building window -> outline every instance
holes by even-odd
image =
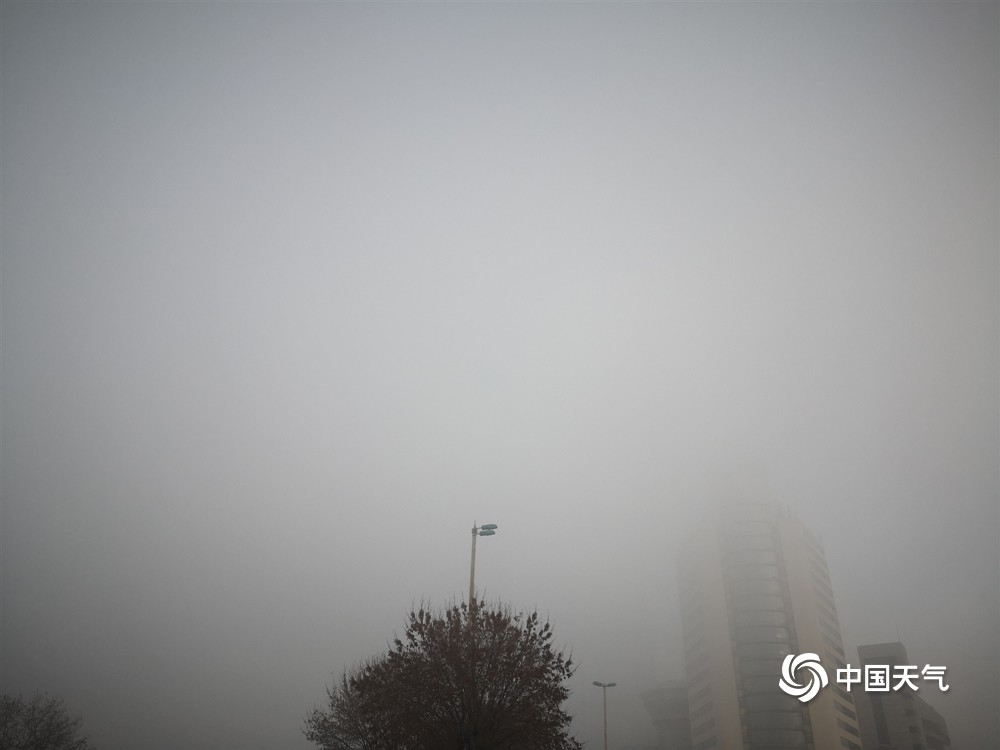
[[[759,579],[779,580],[778,568],[774,565],[756,564],[744,565],[730,569],[729,576],[734,580]]]
[[[733,621],[736,627],[748,627],[771,626],[783,627],[787,625],[787,615],[784,611],[762,610],[752,610],[750,611],[742,611],[734,613],[733,617]]]
[[[774,675],[764,676],[752,676],[744,677],[742,681],[743,690],[748,694],[774,693],[777,681]]]
[[[860,736],[859,731],[853,726],[847,723],[840,719],[837,719],[837,723],[840,728],[845,731],[855,736]]]
[[[724,533],[728,536],[749,536],[753,535],[762,536],[770,536],[772,533],[772,526],[768,521],[754,520],[743,520],[739,521],[733,521],[724,523],[722,527]]]
[[[832,610],[835,609],[835,606],[832,599],[824,593],[814,588],[814,592],[819,600],[824,603],[828,605]]]
[[[711,690],[711,685],[707,685],[694,692],[689,695],[689,701],[690,705],[694,705],[701,699],[706,696],[710,694]]]
[[[817,603],[817,607],[822,615],[823,614],[830,622],[837,622],[837,617],[835,611],[823,605],[824,604]]]
[[[806,532],[803,537],[817,554],[825,558],[825,552],[820,542],[813,537],[810,530],[802,528]]]
[[[711,712],[713,708],[713,702],[709,702],[704,705],[690,712],[690,716],[691,720],[699,718],[707,713]]]
[[[735,639],[737,644],[746,643],[765,643],[790,642],[790,634],[788,629],[779,627],[753,627],[751,628],[740,628],[735,631]]]
[[[748,729],[751,747],[801,748],[805,746],[805,733],[798,730],[780,730],[774,729],[758,730]]]
[[[708,655],[707,651],[701,650],[686,653],[686,665],[689,673],[694,673],[700,670],[708,659]]]
[[[815,585],[819,587],[822,591],[832,598],[834,594],[829,578],[820,574],[813,568],[810,573]]]
[[[825,659],[834,664],[838,667],[842,669],[847,666],[840,657],[831,650],[827,649],[824,653]]]
[[[743,660],[740,665],[740,671],[744,677],[761,676],[772,679],[781,674],[782,661],[774,659],[757,659],[753,660]]]
[[[726,555],[726,560],[729,565],[742,564],[777,564],[777,555],[772,549],[740,549],[738,550],[729,550]]]
[[[786,610],[783,598],[778,595],[754,594],[745,594],[743,595],[734,595],[732,601],[732,609],[736,611],[759,610],[782,611]]]
[[[834,703],[836,710],[852,719],[857,720],[857,716],[855,712],[849,709],[844,706],[839,702],[835,700]]]
[[[836,686],[833,686],[834,692],[843,700],[848,704],[853,706],[855,703],[852,696],[847,692]]]
[[[709,718],[709,719],[696,726],[691,729],[692,736],[696,736],[702,734],[707,731],[711,729],[714,725],[714,718]]]
[[[801,703],[796,699],[782,693],[762,694],[748,694],[744,696],[744,706],[748,713],[765,711],[790,712],[801,711]]]
[[[825,630],[836,642],[840,643],[844,642],[842,636],[838,629],[831,624],[824,621],[820,621]]]
[[[845,658],[845,654],[842,647],[824,633],[822,633],[822,639],[830,646],[843,658]]]
[[[727,540],[727,546],[732,549],[741,549],[774,550],[774,543],[770,536],[737,536]]]
[[[744,719],[748,729],[802,729],[804,721],[801,712],[756,712],[747,714]]]
[[[786,643],[746,643],[737,645],[737,655],[742,659],[763,659],[772,658],[782,660],[786,656],[791,653],[790,645]]]
[[[776,580],[735,580],[731,582],[730,589],[733,594],[781,594],[782,591],[780,582]]]
[[[689,676],[688,679],[689,684],[697,684],[703,681],[708,681],[709,671],[707,667],[694,674]]]
[[[812,552],[810,554],[810,560],[813,566],[813,568],[822,574],[828,576],[828,567],[826,561],[816,554]]]

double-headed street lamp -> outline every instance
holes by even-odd
[[[615,682],[604,683],[595,681],[591,684],[602,688],[603,698],[604,730],[604,750],[607,750],[608,746],[607,723],[607,711],[606,692],[607,688],[616,686]]]
[[[497,524],[485,524],[481,526],[474,525],[472,529],[471,565],[470,574],[469,603],[470,610],[474,605],[475,587],[474,589],[475,571],[476,549],[476,541],[478,536],[490,536],[496,534]]]

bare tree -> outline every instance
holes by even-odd
[[[395,639],[387,652],[343,674],[338,684],[328,690],[329,702],[327,710],[316,709],[306,720],[305,735],[323,750],[552,750],[579,750],[580,744],[566,733],[571,718],[561,707],[570,693],[564,683],[573,673],[572,659],[552,645],[553,632],[549,623],[540,621],[537,613],[513,613],[508,606],[477,604],[471,610],[464,604],[450,607],[439,613],[423,608],[410,612],[403,637]]]
[[[67,714],[63,701],[40,692],[35,692],[30,699],[0,693],[0,750],[88,750],[92,748],[86,737],[80,735],[82,719]]]

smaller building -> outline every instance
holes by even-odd
[[[685,680],[673,680],[642,694],[643,701],[657,731],[657,747],[661,750],[691,750],[692,744],[688,704],[687,688]]]
[[[951,746],[946,723],[943,717],[909,687],[904,685],[900,689],[887,692],[866,692],[856,687],[853,693],[865,750],[950,750]],[[897,642],[860,646],[858,650],[859,660],[862,669],[867,665],[885,665],[892,667],[910,664],[904,646]]]

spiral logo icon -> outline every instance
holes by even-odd
[[[789,654],[785,658],[782,665],[782,675],[779,681],[779,688],[787,694],[798,698],[801,702],[805,703],[813,699],[818,693],[820,689],[828,684],[828,676],[816,653],[803,653],[797,656]],[[808,681],[801,685],[796,679],[800,669],[809,672]]]

